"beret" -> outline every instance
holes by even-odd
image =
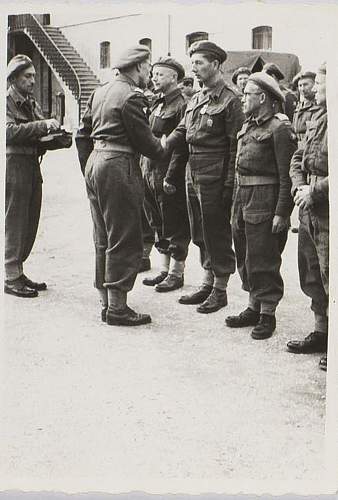
[[[236,86],[238,76],[241,74],[247,74],[248,76],[251,74],[251,70],[249,68],[245,67],[240,67],[233,73],[232,77],[232,81]]]
[[[263,90],[268,92],[272,96],[279,101],[285,102],[285,97],[274,78],[262,71],[263,72],[259,72],[251,74],[248,79],[248,82],[252,82],[259,86]]]
[[[322,74],[326,75],[326,62],[325,62],[319,67],[318,72],[320,74]]]
[[[22,54],[18,54],[12,58],[8,64],[7,69],[7,79],[8,79],[16,73],[29,67],[33,66],[32,60],[27,56]]]
[[[222,63],[226,60],[227,56],[227,53],[221,48],[214,43],[209,41],[195,41],[190,47],[188,52],[190,57],[195,53],[199,52],[200,53],[208,53],[212,55],[218,60]]]
[[[304,78],[308,78],[314,80],[316,75],[314,72],[308,71],[301,71],[293,78],[292,83],[292,84],[297,85],[300,79]]]
[[[285,77],[281,70],[280,69],[276,64],[272,63],[266,63],[263,67],[262,71],[268,74],[269,75],[274,75],[278,80],[283,80]]]
[[[136,45],[127,49],[123,52],[120,55],[113,64],[112,67],[120,70],[137,64],[138,63],[142,62],[151,56],[151,51],[147,46],[143,45]]]
[[[153,65],[153,67],[158,66],[162,66],[170,68],[177,72],[178,76],[178,81],[182,80],[185,74],[185,71],[183,66],[177,61],[173,58],[168,56],[169,57],[160,57],[158,61],[156,61]]]

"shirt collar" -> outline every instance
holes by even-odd
[[[156,100],[156,102],[160,101],[165,103],[168,104],[169,104],[175,100],[178,95],[181,95],[181,92],[179,88],[177,88],[170,92],[169,94],[165,95],[162,93],[160,94]]]
[[[211,88],[204,87],[203,86],[201,90],[202,96],[208,97],[209,95],[210,100],[214,100],[216,101],[218,100],[221,93],[225,86],[225,83],[222,77],[217,82],[215,86]]]
[[[251,115],[248,119],[248,121],[250,121],[254,122],[258,126],[262,125],[263,123],[267,121],[273,116],[274,116],[274,112],[272,110],[264,109],[262,111],[261,109],[257,116],[255,116]]]
[[[8,94],[16,103],[16,104],[21,106],[24,103],[28,101],[29,101],[33,102],[34,100],[33,99],[28,97],[28,95],[26,99],[21,93],[20,94],[17,90],[13,85],[11,85],[8,90]]]

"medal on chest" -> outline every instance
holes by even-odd
[[[206,122],[208,127],[212,127],[213,123],[213,120],[210,118],[208,118],[207,121],[208,122]]]

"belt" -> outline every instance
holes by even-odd
[[[236,174],[236,179],[239,186],[243,186],[266,185],[275,185],[279,184],[279,180],[277,177],[273,176],[244,176],[237,173]]]
[[[94,148],[95,150],[108,151],[113,151],[119,153],[128,153],[134,156],[135,152],[130,146],[126,145],[118,144],[114,144],[113,142],[101,140],[94,140]]]
[[[37,146],[11,145],[6,145],[6,154],[10,154],[29,155],[37,155]]]
[[[219,151],[214,149],[210,149],[210,147],[206,148],[201,147],[197,147],[190,144],[188,144],[188,149],[190,154],[209,154],[213,156],[216,154],[223,155],[225,154],[224,149],[219,150]]]

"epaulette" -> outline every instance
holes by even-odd
[[[276,113],[274,116],[280,120],[280,121],[287,122],[291,123],[288,116],[286,114],[282,113]]]

